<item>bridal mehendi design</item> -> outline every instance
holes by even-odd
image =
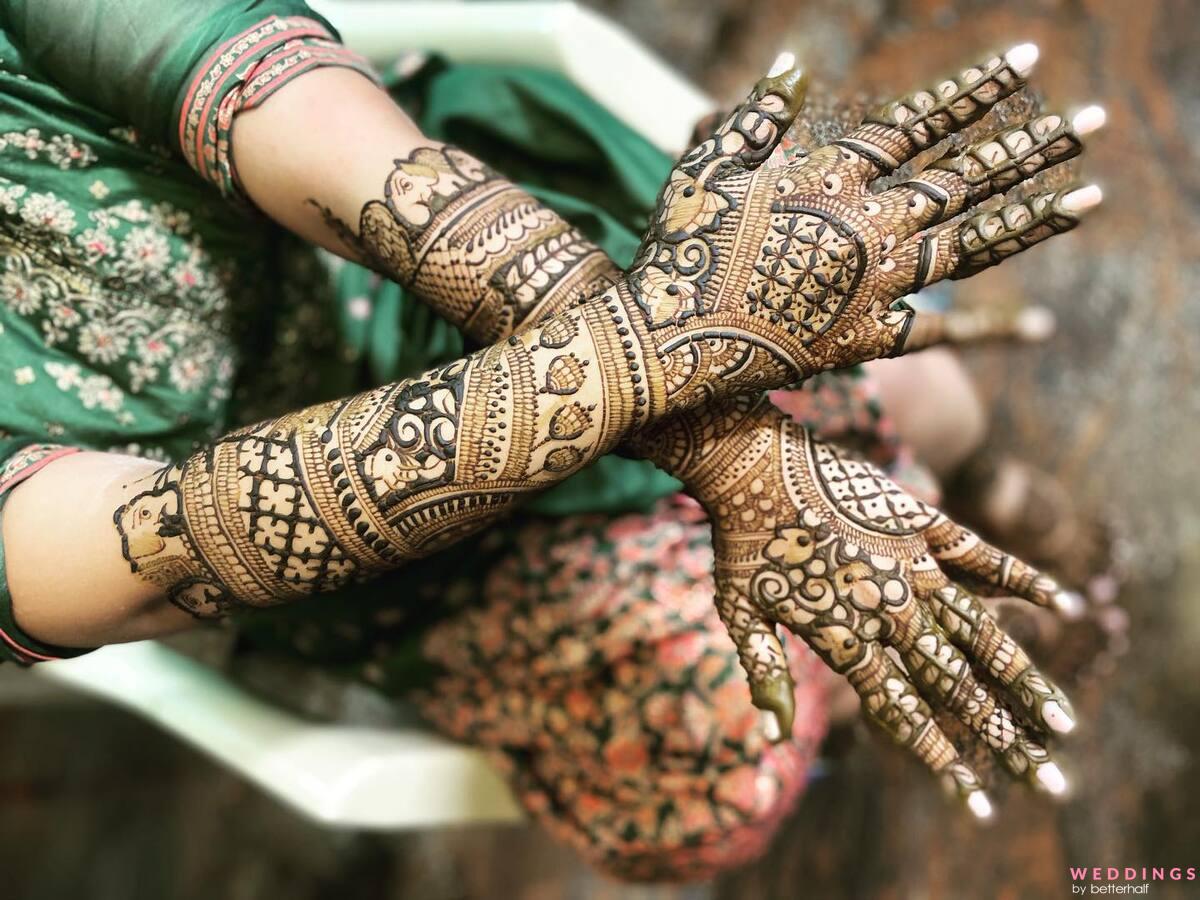
[[[933,329],[900,298],[935,280],[965,276],[1078,223],[1078,212],[1062,193],[1044,193],[960,223],[959,213],[1081,152],[1072,124],[1058,115],[1040,115],[952,153],[887,191],[872,192],[873,182],[978,118],[1020,86],[1037,53],[1026,44],[889,105],[842,138],[777,167],[762,167],[802,105],[806,80],[798,67],[760,81],[746,101],[709,137],[683,156],[668,178],[634,265],[617,287],[627,349],[647,358],[641,371],[647,419],[702,402],[708,397],[780,385],[826,370],[902,352],[910,332],[927,342]],[[480,341],[492,341],[574,299],[597,294],[615,276],[602,254],[556,215],[464,152],[447,146],[419,148],[397,162],[383,184],[383,198],[365,204],[356,231],[326,212],[331,228],[375,266],[435,302],[440,313]]]
[[[444,317],[487,344],[512,331],[513,327],[545,306],[562,307],[565,302],[595,295],[607,287],[608,262],[604,254],[563,219],[479,161],[454,147],[423,147],[396,162],[383,187],[384,200],[368,202],[361,211],[357,233],[314,200],[331,229],[367,263],[425,297],[435,297]]]
[[[1043,605],[1056,605],[1061,591],[1051,579],[989,545],[901,489],[871,465],[817,439],[760,397],[724,401],[705,411],[676,417],[639,434],[633,444],[682,480],[708,511],[713,525],[718,609],[737,646],[757,704],[776,713],[785,735],[790,727],[789,683],[783,649],[773,629],[778,623],[806,640],[834,670],[844,675],[861,695],[865,711],[890,734],[968,795],[981,789],[978,780],[934,720],[933,707],[953,713],[1018,776],[1026,776],[1049,792],[1060,792],[1063,780],[1035,732],[1071,730],[1068,702],[968,590],[948,578],[943,569]]]
[[[619,293],[614,289],[591,303],[578,305],[530,330],[419,377],[235,431],[176,466],[162,470],[114,514],[124,553],[134,571],[163,588],[178,605],[199,616],[220,615],[234,602],[261,606],[340,586],[348,581],[399,566],[487,525],[524,496],[566,476],[608,450],[646,412],[639,354],[628,349]]]
[[[236,431],[138,487],[114,515],[130,567],[198,616],[219,615],[234,604],[266,605],[344,584],[438,549],[489,524],[526,496],[571,474],[621,443],[682,477],[709,508],[718,538],[718,610],[738,645],[756,703],[775,712],[787,734],[789,680],[774,626],[779,621],[801,634],[856,685],[873,717],[980,804],[979,783],[932,720],[928,700],[957,713],[1015,771],[1034,773],[1053,791],[1057,772],[1026,728],[974,676],[964,654],[1008,689],[1034,725],[1067,729],[1066,702],[965,589],[948,580],[935,560],[993,586],[1052,603],[1055,586],[908,497],[879,474],[812,439],[753,399],[708,403],[902,350],[922,319],[895,301],[921,283],[972,272],[1077,223],[1078,208],[1061,195],[1040,195],[960,224],[946,220],[980,200],[1079,151],[1069,126],[1048,118],[986,141],[886,192],[870,193],[871,181],[970,121],[1017,87],[1032,60],[1020,47],[885,110],[849,136],[778,169],[760,168],[799,107],[804,79],[795,68],[761,82],[744,105],[675,167],[632,271],[626,277],[577,232],[477,161],[451,147],[418,149],[386,175],[381,198],[363,206],[356,231],[322,208],[331,228],[376,267],[408,285],[476,339],[500,342],[423,376]],[[898,651],[907,673],[883,651]]]
[[[890,190],[873,192],[873,182],[977,119],[1020,86],[1037,52],[1027,44],[884,108],[841,139],[776,167],[760,167],[797,111],[804,81],[796,69],[760,82],[754,94],[714,134],[683,157],[664,188],[649,232],[628,281],[655,350],[671,375],[665,388],[672,404],[691,404],[693,393],[704,397],[777,383],[786,371],[794,380],[827,369],[903,352],[910,331],[929,332],[900,298],[935,280],[967,276],[1076,223],[1078,210],[1063,192],[1040,194],[960,224],[953,219],[976,204],[1078,154],[1082,146],[1069,121],[1049,114],[1001,131],[940,160]],[[713,354],[737,357],[734,368]]]

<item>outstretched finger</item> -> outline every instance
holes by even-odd
[[[808,79],[806,71],[797,64],[793,53],[780,53],[768,75],[759,81],[749,95],[707,139],[702,141],[682,158],[678,167],[693,176],[711,167],[730,165],[749,170],[756,168],[768,158],[804,104]]]
[[[829,625],[804,636],[810,645],[834,670],[846,676],[860,697],[865,713],[897,743],[908,749],[955,791],[977,818],[988,818],[991,814],[991,805],[978,776],[971,767],[961,760],[956,749],[934,719],[932,710],[902,670],[888,656],[880,644],[863,641],[842,625]]]
[[[999,341],[1037,342],[1046,340],[1054,333],[1056,319],[1049,309],[1039,306],[1028,306],[1018,309],[1002,309],[990,307],[980,307],[969,309],[952,309],[945,312],[927,311],[914,311],[901,341],[897,342],[893,355],[899,355],[937,345],[948,345],[962,347]]]
[[[864,161],[869,168],[865,176],[888,174],[917,154],[981,118],[999,101],[1021,87],[1039,56],[1034,44],[1023,44],[1013,48],[1002,56],[993,56],[980,65],[968,67],[956,75],[889,104],[869,115],[857,129],[834,143]]]
[[[979,681],[962,651],[921,605],[912,605],[906,609],[906,614],[897,618],[896,627],[887,640],[900,652],[913,682],[930,702],[947,710],[968,726],[975,735],[999,757],[1010,772],[1051,793],[1060,793],[1065,784],[1060,770],[1042,745],[1032,737],[988,686]],[[1033,703],[1030,710],[1041,724],[1042,703]],[[1023,685],[1035,672],[1030,664],[1020,680]]]
[[[774,743],[791,736],[794,719],[794,686],[783,647],[772,623],[762,616],[751,600],[726,579],[718,575],[716,579],[716,605],[719,616],[737,649],[739,660],[748,677],[753,705],[764,712],[764,726],[767,738]]]
[[[956,574],[980,582],[1008,595],[1020,597],[1036,605],[1055,609],[1068,618],[1075,617],[1081,608],[1082,601],[1078,594],[1062,589],[1054,579],[1016,557],[986,542],[976,534],[941,514],[923,533],[931,555],[942,565]]]
[[[931,229],[906,242],[895,254],[896,270],[901,274],[899,290],[900,295],[916,292],[926,285],[946,278],[955,279],[968,277],[1042,241],[1073,229],[1086,211],[1099,204],[1103,194],[1096,185],[1076,189],[1036,194],[1028,199],[971,217],[962,222],[950,222]]]
[[[1069,733],[1075,726],[1074,714],[1065,693],[1036,667],[1024,649],[1004,631],[975,595],[932,571],[915,579],[917,592],[928,606],[941,629],[964,654],[1006,690],[1038,727],[1061,734]]]
[[[1041,115],[1018,126],[999,131],[957,153],[936,161],[909,180],[877,196],[875,200],[889,210],[891,220],[898,223],[898,239],[902,240],[930,226],[949,219],[994,195],[1000,194],[1041,172],[1075,157],[1083,151],[1082,137],[1100,128],[1107,118],[1101,106],[1089,106],[1070,118],[1054,114]]]

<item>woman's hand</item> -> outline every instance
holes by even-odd
[[[846,677],[861,697],[866,714],[956,787],[977,815],[986,816],[991,808],[977,778],[935,721],[935,710],[950,713],[966,724],[1012,773],[1055,795],[1065,790],[1065,779],[1036,734],[1041,731],[1069,732],[1075,724],[1065,695],[1036,669],[1022,649],[1001,630],[976,596],[950,576],[1044,606],[1068,608],[1073,600],[1048,577],[991,546],[910,495],[873,467],[814,437],[763,399],[739,398],[669,422],[645,438],[656,446],[655,460],[679,476],[709,512],[713,525],[718,610],[737,646],[757,706],[775,714],[779,737],[790,733],[792,684],[775,626],[779,623],[807,641],[832,669]]]
[[[871,184],[919,153],[982,117],[995,103],[1021,87],[1038,54],[1034,45],[1023,45],[880,109],[849,134],[779,168],[760,167],[796,115],[804,96],[804,76],[794,67],[760,81],[751,95],[712,136],[684,156],[669,178],[629,281],[632,296],[668,373],[667,394],[686,405],[694,391],[729,393],[903,352],[910,332],[923,330],[921,316],[897,301],[931,282],[967,276],[1077,224],[1079,212],[1099,201],[1098,188],[1036,194],[1021,202],[950,222],[988,198],[1080,153],[1082,146],[1070,121],[1058,115],[1042,115],[941,159],[895,187],[873,194]]]

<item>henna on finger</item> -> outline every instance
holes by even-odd
[[[1040,767],[1054,762],[1042,745],[1033,740],[1000,698],[977,679],[969,662],[922,605],[912,604],[898,618],[898,626],[889,641],[900,653],[913,682],[930,702],[952,713],[1001,758],[1015,776],[1033,776],[1035,785],[1044,786],[1057,783],[1056,769],[1045,775],[1038,774]],[[1029,709],[1038,711],[1054,701],[1043,697],[1043,702],[1030,702],[1029,691],[1038,683],[1045,687],[1047,682],[1030,666],[1017,679],[1006,684],[1012,690],[1019,684],[1018,696]],[[981,665],[996,660],[1000,654],[984,652],[977,646],[970,648]],[[1066,718],[1060,706],[1055,705],[1059,715]],[[1011,648],[1016,645],[1004,635]]]
[[[832,625],[815,631],[808,641],[831,668],[845,676],[859,696],[865,713],[896,743],[905,748],[925,764],[978,818],[985,819],[991,815],[992,807],[978,775],[960,756],[953,744],[935,720],[932,709],[899,666],[890,659],[879,644],[861,642],[843,626]]]
[[[1073,120],[1057,114],[1046,114],[988,136],[958,153],[935,161],[907,181],[878,196],[879,202],[896,210],[905,223],[897,238],[903,240],[921,230],[954,217],[962,211],[1079,155],[1083,150],[1081,137],[1101,127],[1105,120],[1103,108],[1093,106],[1082,110]]]
[[[1034,44],[1021,44],[1001,56],[994,56],[982,63],[891,103],[868,115],[860,127],[835,143],[850,149],[874,167],[867,174],[878,175],[889,173],[921,151],[930,147],[981,118],[1000,100],[1019,89],[1037,61],[1038,51]]]
[[[959,585],[952,583],[939,572],[929,571],[918,576],[918,591],[924,598],[941,628],[954,644],[974,659],[982,671],[1007,690],[1037,727],[1061,734],[1069,733],[1076,726],[1073,711],[1063,691],[1050,679],[1041,673],[1018,643],[1003,630],[978,599]]]
[[[915,311],[902,348],[905,353],[940,345],[965,346],[997,341],[1039,342],[1047,339],[1054,333],[1055,321],[1052,311],[1044,307],[1030,306],[1014,310],[996,309],[990,308],[952,309],[945,312]]]
[[[925,530],[924,535],[931,554],[941,564],[955,572],[976,579],[1006,594],[1021,597],[1037,605],[1054,608],[1067,613],[1074,607],[1074,598],[1061,588],[1054,579],[1014,556],[1003,551],[982,540],[979,536],[943,515]]]
[[[998,264],[1007,258],[1049,238],[1069,231],[1078,225],[1082,214],[1099,204],[1103,195],[1096,185],[1069,190],[1039,193],[1027,199],[973,216],[960,223],[952,222],[931,229],[906,243],[896,254],[896,270],[907,294],[945,278],[962,279]]]
[[[718,613],[737,649],[739,659],[750,685],[752,702],[769,717],[766,727],[768,739],[774,742],[792,734],[795,713],[794,702],[794,685],[783,647],[775,631],[775,624],[764,617],[758,607],[728,580],[717,574],[715,602]]]

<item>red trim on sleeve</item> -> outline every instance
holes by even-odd
[[[22,658],[20,661],[29,664],[38,662],[55,661],[65,658],[56,656],[42,654],[31,650],[23,646],[0,627],[0,637],[16,654]]]
[[[238,188],[229,147],[229,135],[235,113],[259,104],[297,76],[320,66],[350,67],[377,81],[367,61],[340,44],[321,23],[311,18],[273,16],[259,22],[221,44],[198,65],[184,97],[179,116],[178,137],[181,150],[192,168],[227,194],[237,193]]]

